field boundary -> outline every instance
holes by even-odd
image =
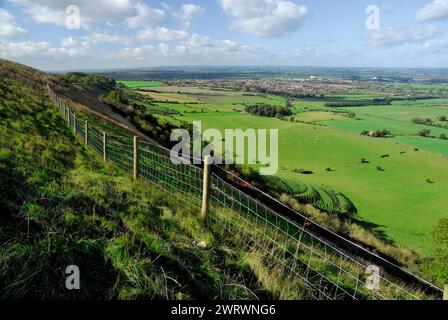
[[[187,164],[174,165],[170,158],[170,150],[141,137],[127,137],[110,135],[78,119],[67,103],[52,90],[49,84],[47,88],[53,103],[58,107],[69,126],[84,142],[102,156],[104,161],[110,161],[133,176],[135,180],[140,179],[173,194],[186,206],[206,216],[207,226],[214,232],[229,232],[240,237],[240,245],[261,252],[262,258],[268,260],[271,264],[280,266],[285,279],[301,279],[311,295],[316,298],[333,299],[442,299],[443,290],[391,263],[408,275],[410,281],[405,282],[378,269],[369,261],[377,261],[382,258],[374,254],[368,255],[370,259],[363,258],[361,262],[308,229],[310,223],[342,239],[347,240],[317,224],[298,212],[293,211],[296,216],[284,215],[274,211],[256,197],[241,190],[228,182],[216,170],[212,170],[206,165],[202,168]],[[290,208],[258,189],[254,189],[264,197],[280,205],[283,209]],[[227,175],[233,173],[223,171]]]

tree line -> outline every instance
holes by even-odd
[[[255,105],[250,105],[245,107],[245,111],[250,114],[253,115],[267,117],[272,117],[283,118],[283,117],[292,115],[290,108],[288,108],[280,106],[276,106],[264,104],[259,104]]]

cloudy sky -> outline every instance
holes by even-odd
[[[0,57],[24,63],[47,70],[92,69],[185,65],[284,65],[307,66],[442,67],[448,67],[448,0],[312,0],[94,0],[0,0]]]

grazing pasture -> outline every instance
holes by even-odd
[[[123,84],[127,87],[131,89],[143,88],[148,87],[158,87],[163,86],[166,84],[164,82],[154,81],[119,81],[117,82]]]
[[[162,93],[150,91],[137,91],[138,93],[150,98],[151,99],[157,102],[170,103],[204,103],[194,98],[188,96],[175,93]]]
[[[430,233],[439,220],[447,215],[448,200],[444,192],[448,186],[448,140],[418,137],[417,133],[423,128],[431,129],[431,135],[438,136],[443,133],[448,133],[447,129],[421,125],[411,122],[414,117],[428,117],[436,120],[437,116],[448,115],[447,99],[436,99],[412,101],[396,101],[386,106],[344,107],[328,107],[324,105],[329,102],[356,101],[378,97],[377,93],[360,93],[320,98],[293,99],[292,103],[294,121],[252,116],[242,112],[244,104],[261,103],[285,106],[286,98],[272,95],[244,95],[241,91],[224,92],[200,88],[186,88],[173,92],[165,86],[155,92],[141,92],[159,100],[167,100],[171,103],[157,103],[162,107],[177,110],[179,114],[159,116],[172,123],[202,121],[203,129],[214,128],[223,131],[227,129],[279,129],[279,168],[277,176],[283,179],[288,186],[281,187],[292,190],[304,201],[311,197],[325,209],[331,212],[337,202],[344,203],[344,199],[335,200],[343,193],[356,208],[358,217],[369,224],[371,228],[383,233],[394,242],[407,246],[425,255],[430,254],[433,244]],[[389,129],[393,135],[389,138],[372,138],[359,135],[361,131]],[[348,116],[351,111],[356,117]],[[257,163],[254,168],[261,166]]]

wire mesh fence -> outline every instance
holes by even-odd
[[[226,238],[256,255],[264,264],[283,277],[285,283],[292,284],[298,281],[305,287],[307,296],[319,299],[412,299],[436,298],[426,295],[417,287],[403,283],[382,273],[367,262],[361,262],[308,231],[305,225],[301,225],[275,212],[262,203],[225,181],[218,175],[212,172],[209,177],[209,210],[207,224],[211,231],[224,236],[234,235]],[[108,135],[94,127],[77,120],[74,114],[61,99],[49,88],[52,99],[62,112],[67,112],[66,119],[71,128],[97,152],[126,172],[137,174],[140,179],[162,189],[175,197],[187,207],[200,211],[203,198],[204,169],[185,163],[174,164],[171,159],[169,150],[148,141],[142,141],[128,137]]]
[[[291,273],[303,279],[306,285],[319,297],[330,299],[419,299],[418,293],[395,284],[380,274],[368,273],[369,265],[360,263],[309,232],[304,227],[277,214],[267,207],[229,184],[212,172],[211,177],[210,209],[211,208],[210,220],[219,225],[227,231],[241,236],[241,242],[248,247],[255,246],[267,253],[274,264],[281,265],[285,274]],[[373,288],[376,280],[378,284],[378,288],[369,289],[369,283]]]
[[[151,143],[142,141],[139,151],[139,172],[142,179],[151,183],[156,184],[162,187],[167,191],[173,194],[181,194],[189,201],[183,201],[190,207],[197,209],[201,209],[203,172],[200,168],[184,164],[177,165],[172,162],[167,151]]]

